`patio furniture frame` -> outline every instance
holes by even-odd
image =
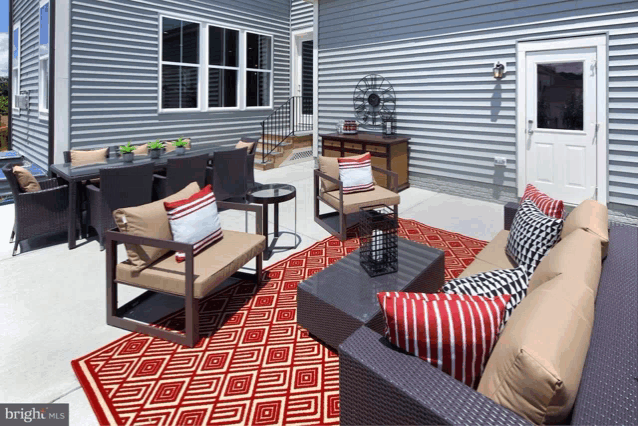
[[[107,319],[107,324],[116,327],[164,339],[172,342],[191,347],[195,346],[199,339],[199,299],[194,297],[194,244],[175,242],[177,241],[136,236],[122,233],[116,228],[106,232]],[[117,245],[122,243],[136,244],[168,249],[174,251],[180,251],[186,253],[185,266],[185,334],[180,334],[130,320],[120,316],[118,306],[118,284],[123,284],[145,289],[149,291],[170,294],[174,294],[154,289],[148,289],[133,283],[116,280],[117,257]],[[217,201],[218,208],[251,211],[256,214],[256,233],[261,236],[262,206],[221,201]],[[254,274],[239,271],[235,271],[232,276],[237,278],[254,280],[257,286],[262,284],[263,252],[256,256],[256,270]]]
[[[375,424],[496,425],[531,425],[528,421],[417,357],[407,354],[388,343],[383,336],[363,326],[339,346],[341,425]],[[636,375],[638,359],[635,355],[635,348],[638,343],[638,312],[636,308],[638,273],[638,228],[630,226],[610,226],[609,254],[604,261],[596,300],[593,330],[580,385],[570,420],[572,425],[611,424],[637,424],[638,416],[635,403]],[[518,204],[510,202],[505,208],[505,229],[509,229]]]
[[[347,236],[347,231],[346,220],[348,215],[343,213],[343,200],[344,198],[342,181],[334,178],[322,172],[318,169],[314,169],[314,218],[315,222],[321,226],[332,235],[337,237],[342,241],[346,240]],[[333,208],[322,196],[323,192],[319,181],[320,177],[339,186],[339,209],[335,212],[320,214],[320,201]],[[398,174],[394,172],[372,165],[372,171],[380,172],[387,175],[390,181],[389,190],[398,194]],[[330,225],[327,220],[338,216],[338,229]],[[393,205],[394,214],[398,217],[398,205]]]
[[[69,189],[68,185],[61,185],[56,178],[38,181],[42,190],[34,192],[23,192],[12,170],[14,164],[8,164],[1,168],[11,188],[14,201],[15,211],[14,225],[9,242],[14,243],[13,256],[17,254],[20,242],[35,237],[55,234],[67,231],[68,217],[70,213],[68,201],[68,195]]]
[[[106,231],[116,225],[111,213],[119,208],[136,206],[150,203],[152,199],[154,165],[150,163],[135,165],[111,167],[106,167],[100,170],[100,187],[90,184],[86,185],[88,201],[88,216],[87,225],[94,228],[97,232],[101,250],[104,250],[104,236]],[[143,182],[145,175],[147,180]]]

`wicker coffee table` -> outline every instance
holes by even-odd
[[[384,291],[402,291],[434,293],[444,284],[444,252],[422,244],[399,238],[398,252],[399,264],[399,272],[371,278],[359,265],[359,250],[355,251],[298,285],[297,294],[297,322],[313,335],[334,349],[359,328],[364,325],[383,335],[385,322],[377,298],[377,293]]]

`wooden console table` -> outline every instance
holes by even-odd
[[[376,133],[360,132],[354,135],[342,134],[320,134],[322,141],[322,155],[328,157],[341,157],[358,155],[367,152],[371,153],[373,165],[398,173],[398,188],[400,192],[409,187],[409,173],[408,169],[409,151],[408,145],[409,137],[397,135],[393,137],[385,137]],[[380,185],[387,188],[388,184],[386,175],[373,171],[376,182]]]

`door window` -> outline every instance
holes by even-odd
[[[583,62],[568,62],[562,63],[537,64],[537,127],[546,129],[583,130]]]

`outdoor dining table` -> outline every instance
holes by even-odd
[[[63,163],[51,165],[50,168],[51,174],[66,181],[69,187],[69,204],[68,245],[69,249],[73,249],[76,247],[77,233],[77,221],[79,213],[79,207],[78,188],[81,182],[100,177],[100,169],[107,167],[113,167],[153,163],[156,171],[162,170],[166,165],[168,160],[177,156],[176,151],[168,153],[164,153],[157,159],[152,159],[149,155],[139,156],[136,155],[133,162],[124,162],[121,157],[109,158],[102,162],[80,166],[74,166],[70,163]],[[187,150],[187,155],[197,155],[209,152],[210,160],[212,160],[215,152],[234,150],[234,147],[209,147],[205,148]]]

